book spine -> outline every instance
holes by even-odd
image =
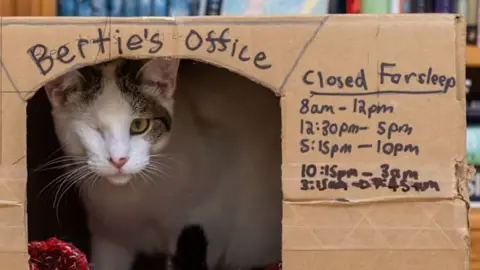
[[[300,9],[300,12],[297,14],[328,14],[329,5],[329,1],[327,0],[308,0],[304,1],[303,5]],[[271,15],[281,15],[292,14],[292,10],[291,10],[284,8],[283,9],[281,5],[278,5],[278,9],[277,7],[272,13],[271,11]]]
[[[475,1],[469,0],[468,4],[467,17],[466,22],[467,20],[467,44],[471,39],[471,44],[474,44],[478,46],[480,45],[479,42],[480,38],[479,35],[478,26],[480,23],[480,10],[479,12],[480,6],[480,0]]]
[[[411,0],[400,0],[400,13],[410,13],[411,11]]]
[[[467,24],[477,24],[477,14],[479,6],[478,4],[480,1],[480,0],[468,0],[467,7],[467,11],[466,20]]]
[[[454,0],[435,0],[435,13],[455,13],[455,5]]]
[[[468,20],[467,18],[468,14],[468,0],[457,0],[456,3],[457,1],[456,7],[457,13],[461,14],[463,16]],[[476,18],[475,19],[476,21]]]
[[[109,12],[109,16],[118,17],[123,16],[123,4],[122,0],[111,0],[109,4],[110,4],[110,7],[108,8]]]
[[[206,7],[206,15],[213,16],[219,15],[221,14],[222,4],[222,0],[207,0]]]
[[[346,13],[346,1],[344,0],[330,0],[329,3],[328,13],[333,14],[342,14]]]
[[[207,0],[199,0],[199,7],[198,12],[199,16],[205,16],[206,14],[206,12]]]
[[[401,13],[401,0],[391,0],[390,7],[390,13],[395,14]]]
[[[191,0],[190,3],[190,15],[193,16],[198,16],[199,14],[199,9],[200,1],[198,0]]]
[[[137,8],[136,1],[124,1],[124,16],[129,17],[131,17],[138,16],[137,12]]]
[[[107,16],[107,13],[106,2],[101,0],[93,0],[89,1],[77,1],[77,8],[78,16]]]
[[[154,17],[155,16],[168,16],[168,0],[153,0],[153,8],[152,8]]]
[[[137,0],[138,8],[138,12],[139,12],[138,16],[151,16],[152,14],[152,12],[151,5],[152,7],[151,0]]]
[[[412,11],[410,12],[415,13],[432,13],[434,10],[434,5],[433,0],[412,0],[412,7],[411,5]]]
[[[346,9],[347,13],[352,14],[360,13],[361,0],[346,0]]]
[[[174,1],[170,1],[169,14],[171,16],[189,16],[190,12],[190,8],[189,1],[187,0],[176,0]]]
[[[362,0],[361,3],[361,7],[360,12],[366,14],[382,14],[389,13],[390,11],[390,0]]]
[[[74,0],[58,0],[58,12],[60,16],[75,16],[76,14],[76,1]]]

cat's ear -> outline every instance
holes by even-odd
[[[164,98],[172,98],[176,85],[177,78],[180,59],[172,58],[155,58],[146,62],[141,69],[142,77],[144,84],[155,87],[160,93]]]
[[[74,88],[80,81],[82,77],[80,73],[76,69],[60,76],[46,83],[44,87],[48,98],[53,108],[55,108],[63,105],[65,101],[65,98],[67,90]]]

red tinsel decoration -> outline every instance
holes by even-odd
[[[265,269],[267,270],[282,270],[282,265],[280,262],[279,264],[273,265],[270,266]]]
[[[30,242],[28,248],[30,256],[29,262],[30,270],[87,270],[89,269],[87,260],[85,254],[72,245],[59,240],[55,238],[52,238],[46,241],[34,241]]]
[[[34,241],[30,242],[28,248],[30,256],[29,262],[30,270],[89,270],[87,259],[84,253],[83,253],[71,244],[67,243],[55,238],[51,238],[46,241]],[[266,270],[281,270],[282,266],[281,263],[267,267]]]

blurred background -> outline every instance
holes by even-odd
[[[471,239],[471,264],[470,269],[480,270],[480,40],[477,29],[480,19],[480,0],[0,0],[0,16],[195,16],[242,15],[257,16],[280,15],[311,15],[334,14],[358,14],[433,13],[460,13],[466,18],[467,26],[466,44],[467,43],[466,57],[467,75],[466,86],[468,107],[467,108],[467,157],[469,163],[475,165],[478,171],[469,183],[470,197],[473,206],[470,211]]]

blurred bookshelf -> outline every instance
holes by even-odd
[[[0,0],[0,16],[57,16],[57,0]]]
[[[476,68],[480,68],[480,48],[475,45],[467,45],[466,52],[466,63],[467,67]]]

